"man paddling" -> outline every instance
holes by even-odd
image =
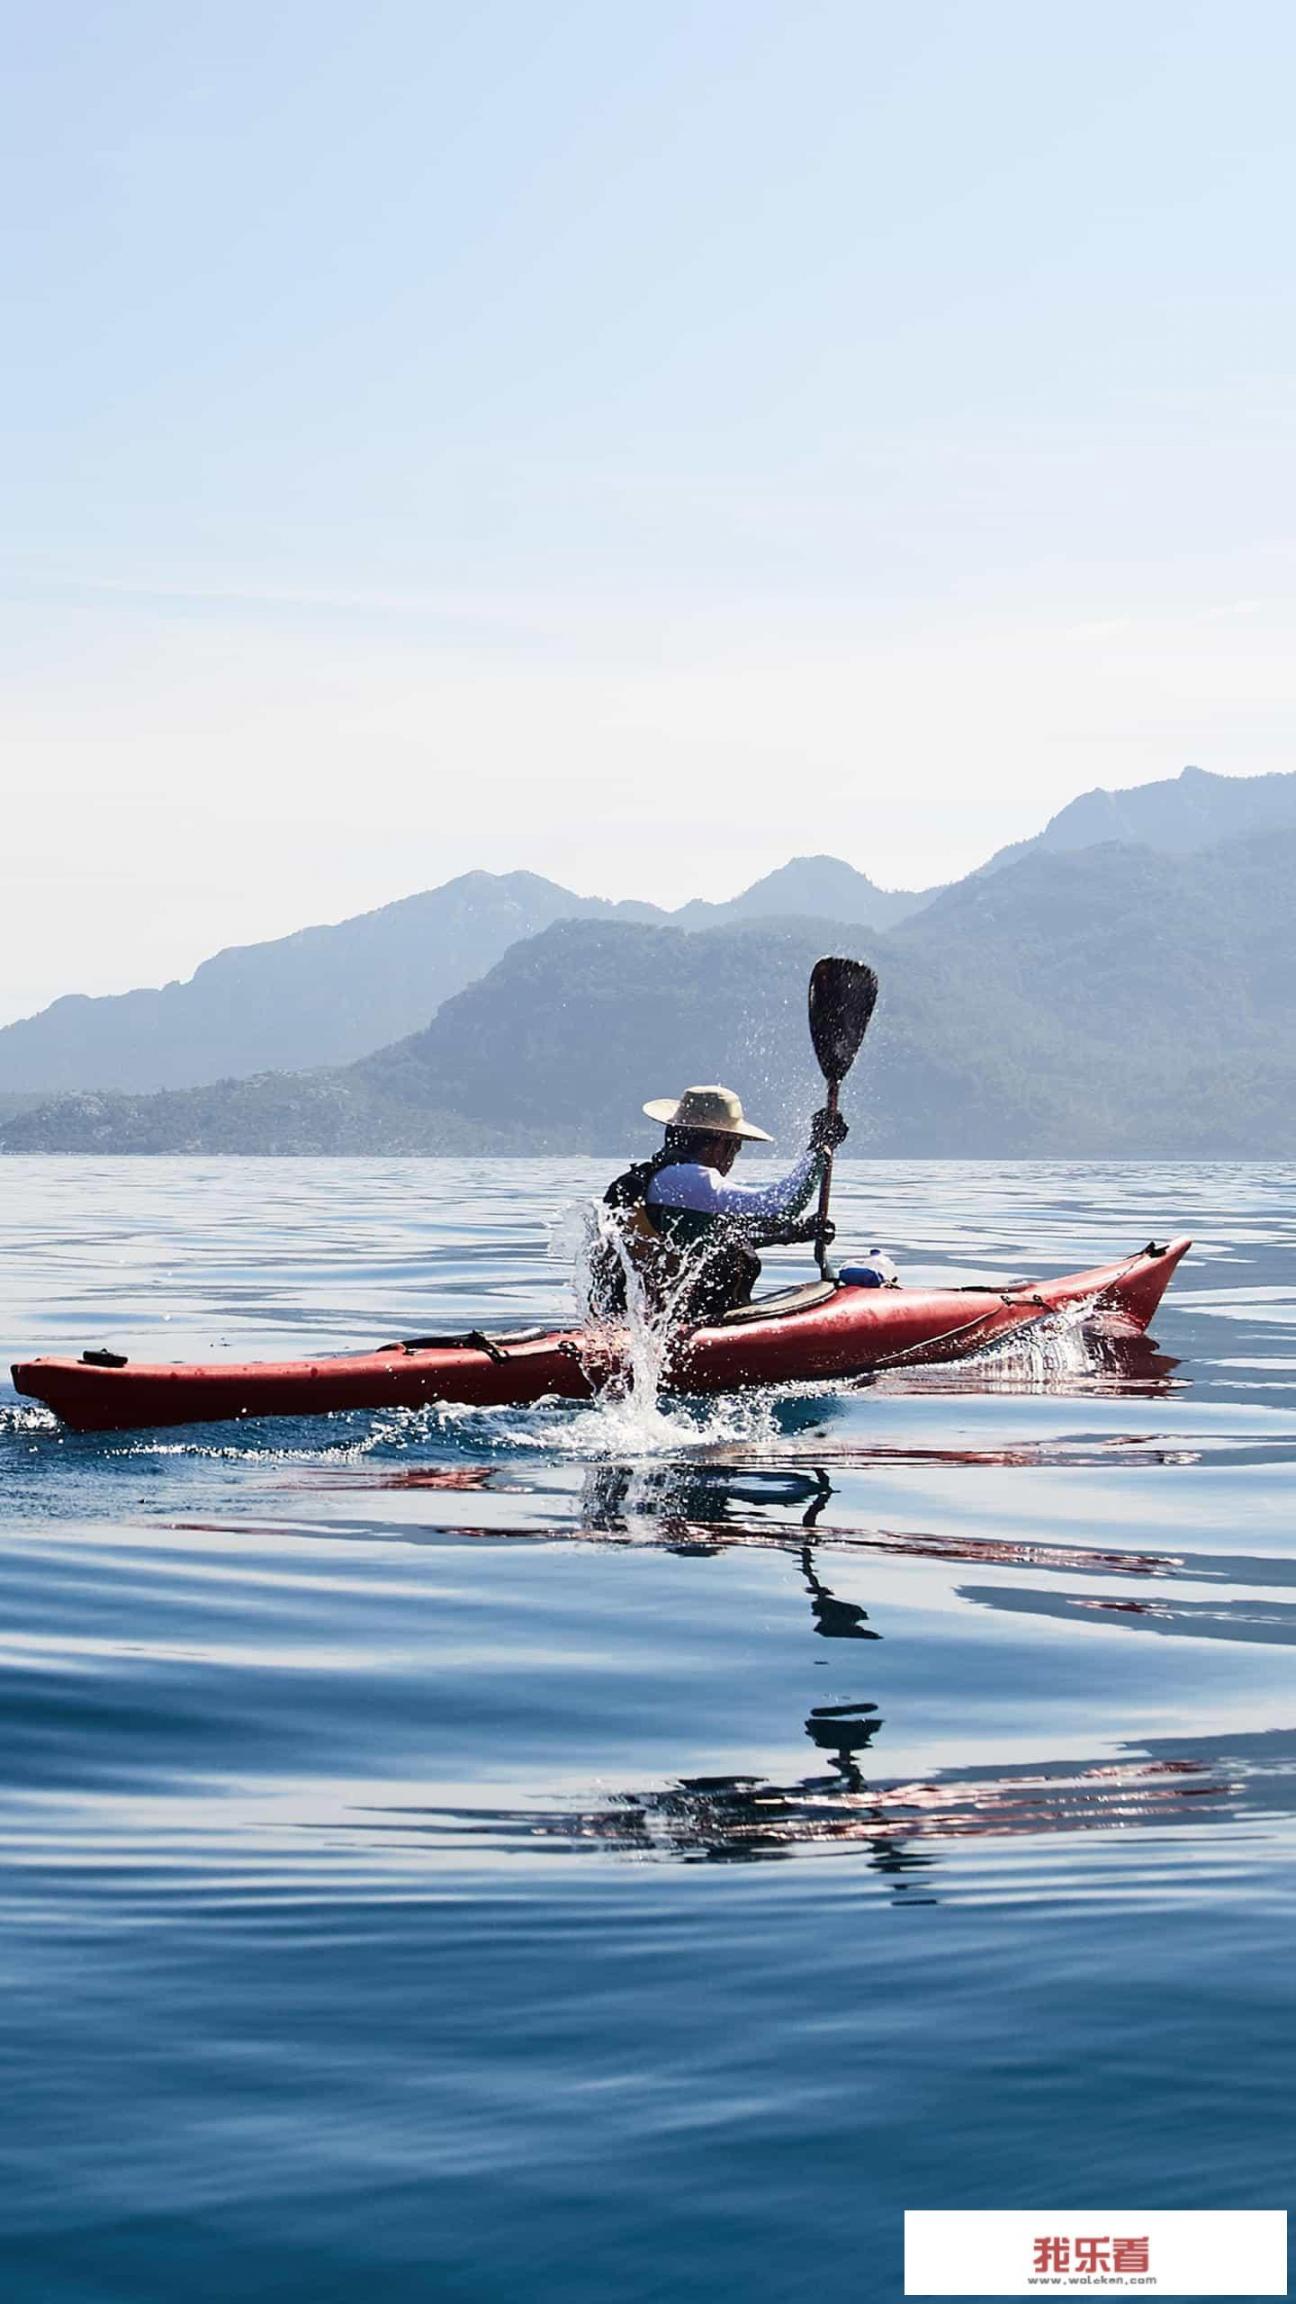
[[[626,1309],[628,1264],[640,1279],[649,1311],[687,1325],[714,1320],[750,1298],[761,1267],[754,1248],[816,1239],[817,1227],[799,1221],[820,1187],[830,1155],[849,1133],[841,1114],[826,1108],[813,1115],[808,1150],[785,1177],[765,1185],[736,1185],[726,1181],[744,1141],[772,1142],[768,1132],[746,1120],[739,1097],[725,1086],[691,1086],[679,1099],[657,1099],[642,1106],[646,1116],[665,1125],[664,1147],[650,1159],[633,1165],[612,1183],[605,1196],[613,1233],[600,1239],[593,1260],[593,1310],[606,1318]]]

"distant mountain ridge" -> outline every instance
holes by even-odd
[[[0,1100],[72,1092],[137,1093],[345,1065],[422,1030],[448,1001],[488,974],[511,948],[566,920],[659,926],[690,934],[786,919],[825,919],[871,933],[904,934],[962,890],[971,890],[1033,856],[1087,852],[1100,842],[1138,843],[1159,854],[1188,855],[1239,836],[1281,833],[1296,826],[1296,774],[1231,779],[1188,767],[1177,777],[1119,792],[1092,791],[1062,809],[1035,839],[1001,851],[956,888],[913,892],[882,890],[849,863],[827,855],[796,857],[727,902],[695,899],[671,914],[649,903],[585,897],[533,873],[471,873],[347,921],[216,954],[183,983],[107,997],[66,996],[40,1014],[0,1029]],[[1063,945],[1070,930],[1062,917],[1056,925]]]
[[[189,981],[102,997],[65,996],[37,1015],[0,1029],[0,1094],[89,1090],[137,1092],[346,1062],[426,1025],[443,1001],[487,972],[509,947],[561,919],[586,918],[708,926],[739,919],[830,911],[834,917],[871,924],[898,917],[924,899],[882,892],[848,864],[822,857],[795,859],[726,904],[694,903],[673,915],[652,904],[585,897],[533,873],[468,873],[435,888],[334,925],[314,926],[263,944],[226,949],[201,965]]]
[[[830,855],[794,858],[733,899],[718,904],[697,898],[662,918],[672,925],[692,929],[770,918],[827,918],[883,930],[922,908],[936,891],[908,892],[883,890],[852,866]]]
[[[67,995],[36,1016],[0,1029],[0,1091],[152,1090],[277,1069],[295,1070],[350,1060],[425,1023],[445,998],[491,967],[508,947],[562,917],[584,916],[631,919],[657,916],[654,907],[581,897],[532,873],[472,873],[333,926],[314,926],[266,943],[226,949],[202,964],[189,981],[102,997]]]
[[[1230,778],[1187,765],[1178,776],[1122,790],[1095,789],[1077,797],[1051,818],[1039,835],[999,850],[980,871],[988,873],[1037,850],[1077,850],[1112,841],[1147,846],[1166,853],[1190,853],[1228,840],[1296,826],[1296,772]]]
[[[784,1149],[801,1141],[805,1118],[821,1093],[804,1021],[808,968],[824,948],[852,952],[875,963],[883,986],[877,1018],[849,1087],[850,1152],[912,1157],[1287,1157],[1296,1129],[1296,828],[1175,856],[1120,844],[1057,852],[1042,849],[946,891],[886,934],[835,921],[763,921],[699,930],[598,918],[559,921],[509,949],[488,973],[445,1002],[428,1027],[347,1067],[247,1080],[142,1098],[77,1096],[0,1120],[0,1149],[8,1151],[350,1153],[588,1152],[616,1156],[653,1140],[638,1107],[697,1078],[728,1077]]]

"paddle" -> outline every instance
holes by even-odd
[[[837,1113],[840,1085],[852,1067],[874,1010],[878,988],[876,975],[868,965],[845,958],[825,957],[815,963],[809,984],[809,1026],[816,1057],[827,1086],[827,1110]],[[816,1255],[822,1277],[828,1278],[827,1229],[834,1154],[829,1147],[821,1183],[816,1223]]]

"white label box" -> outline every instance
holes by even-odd
[[[905,2296],[1035,2296],[1127,2293],[1160,2296],[1286,2296],[1288,2292],[1286,2210],[1226,2211],[1116,2210],[906,2211],[905,2216]]]

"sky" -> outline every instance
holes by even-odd
[[[669,902],[729,894],[795,853],[835,852],[888,886],[930,886],[1033,830],[1077,791],[1173,775],[1188,761],[1231,775],[1291,768],[1296,485],[1291,234],[1296,13],[1274,0],[879,5],[872,0],[472,0],[7,5],[0,186],[8,345],[0,365],[0,1023],[71,990],[106,992],[187,975],[209,951],[363,910],[472,868],[541,870],[583,891]]]

